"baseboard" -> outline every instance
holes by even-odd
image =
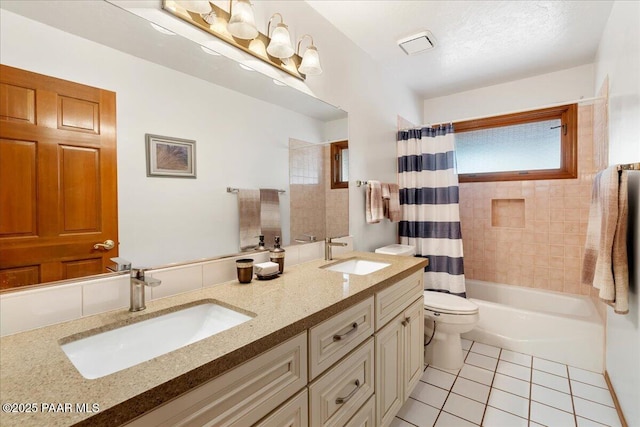
[[[622,427],[629,427],[626,421],[616,394],[609,376],[607,371],[605,370],[604,376],[609,390],[614,402],[615,408],[619,417]]]

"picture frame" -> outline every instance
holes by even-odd
[[[196,141],[172,137],[150,134],[145,134],[146,147],[147,177],[196,178],[196,164],[195,147]]]

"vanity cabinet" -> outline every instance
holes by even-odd
[[[410,394],[420,378],[423,370],[424,359],[423,338],[424,333],[423,306],[423,284],[422,273],[419,272],[376,294],[376,316],[378,329],[375,335],[376,379],[376,425],[381,427],[389,425]],[[389,323],[384,322],[390,318]]]
[[[423,274],[419,271],[359,302],[245,363],[145,414],[131,422],[129,426],[201,426],[208,425],[276,427],[323,427],[328,426],[369,427],[388,426],[410,394],[420,378],[423,370]]]

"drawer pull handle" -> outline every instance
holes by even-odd
[[[410,322],[411,321],[411,317],[406,317],[401,323],[402,325],[406,327]]]
[[[341,404],[346,403],[349,399],[353,397],[353,396],[357,391],[360,387],[360,383],[358,379],[356,379],[354,383],[356,387],[346,396],[344,397],[340,397],[336,398],[335,403],[337,404]]]
[[[351,329],[343,334],[337,334],[333,336],[333,341],[340,341],[342,340],[352,333],[358,330],[358,323],[354,322],[351,326]]]

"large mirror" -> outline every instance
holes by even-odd
[[[248,59],[218,45],[210,34],[187,28],[182,35],[164,34],[151,27],[149,20],[170,19],[182,27],[189,25],[163,12],[159,2],[49,1],[31,2],[2,0],[0,63],[115,92],[117,99],[117,140],[119,256],[129,260],[136,266],[156,267],[231,254],[239,251],[238,197],[226,188],[272,188],[286,190],[280,197],[280,212],[284,245],[296,242],[289,227],[301,213],[291,202],[289,142],[293,140],[328,147],[327,142],[347,139],[347,113],[312,97],[304,83],[273,70],[263,73],[240,68],[238,61],[246,63]],[[197,179],[147,177],[145,134],[151,134],[196,141]],[[330,209],[345,209],[340,214],[347,220],[338,233],[348,234],[348,196],[340,194],[340,203],[333,203]],[[261,65],[248,63],[257,70]]]

